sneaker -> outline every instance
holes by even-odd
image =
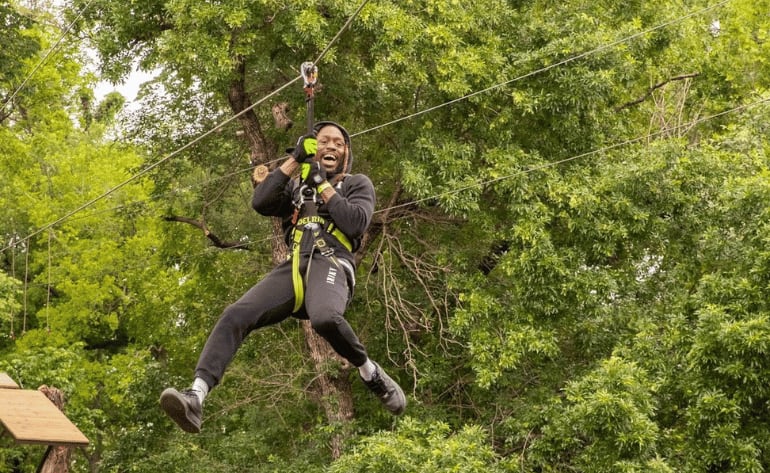
[[[185,431],[191,433],[200,433],[201,425],[202,408],[197,394],[192,390],[187,390],[180,392],[172,388],[167,388],[161,393],[160,402],[161,407],[171,419],[175,421],[178,426]]]
[[[377,363],[375,363],[376,369],[373,378],[369,381],[362,379],[364,383],[372,392],[378,396],[385,407],[394,415],[399,415],[404,412],[406,405],[406,398],[402,389],[393,379],[389,377]]]

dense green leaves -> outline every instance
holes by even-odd
[[[486,440],[486,435],[478,427],[468,427],[452,434],[447,424],[420,425],[417,421],[407,418],[394,433],[382,433],[369,437],[350,453],[337,461],[329,471],[334,472],[359,471],[373,471],[410,472],[421,471],[434,473],[451,471],[468,473],[504,471],[497,465],[498,461]]]
[[[24,77],[23,73],[24,69],[23,65],[25,61],[33,59],[41,47],[36,38],[34,30],[30,28],[33,23],[30,19],[24,16],[9,4],[0,5],[0,26],[4,40],[4,46],[0,54],[0,84],[2,88],[2,104],[6,103],[22,84]],[[6,111],[4,106],[0,116],[4,116]]]

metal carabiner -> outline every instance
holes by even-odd
[[[318,69],[314,63],[310,62],[303,62],[300,69],[304,82],[304,89],[306,97],[307,119],[307,134],[313,134],[314,118],[314,89],[318,76]]]
[[[301,74],[303,78],[304,82],[304,88],[306,89],[314,87],[316,83],[318,75],[318,68],[314,63],[310,62],[304,62],[301,66]]]

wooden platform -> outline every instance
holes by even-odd
[[[39,444],[53,446],[83,446],[88,445],[89,441],[81,431],[42,392],[35,390],[22,390],[11,380],[12,386],[0,390],[0,422],[4,428],[14,439],[18,444]]]

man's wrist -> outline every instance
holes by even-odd
[[[327,189],[333,188],[332,187],[332,185],[326,180],[317,186],[317,191],[320,195],[322,193]]]
[[[295,160],[293,156],[290,156],[289,159],[285,160],[279,167],[283,173],[288,176],[291,176],[296,168],[301,164]]]

